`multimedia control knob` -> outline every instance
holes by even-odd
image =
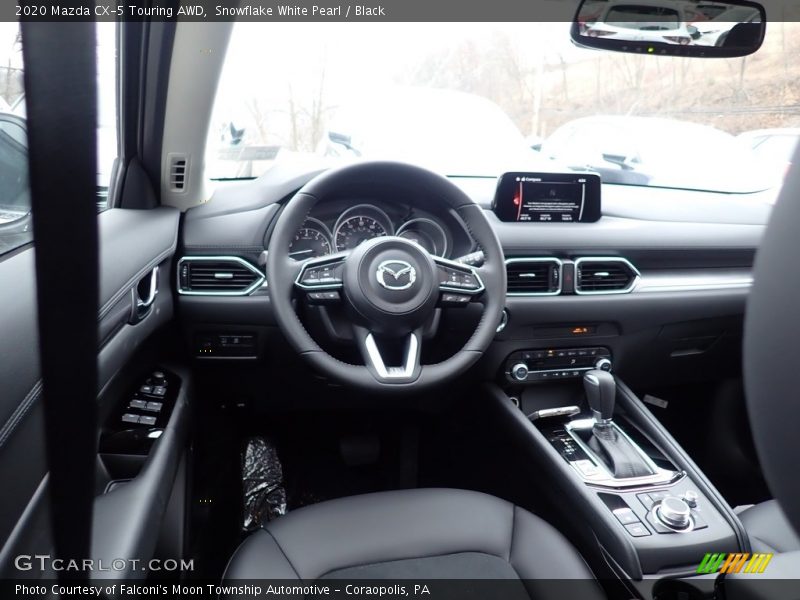
[[[527,365],[524,363],[518,363],[513,365],[510,372],[513,378],[519,381],[526,381],[529,371]]]
[[[680,498],[673,496],[666,496],[657,507],[655,513],[659,520],[666,526],[676,529],[685,529],[689,527],[691,523],[690,518],[690,509],[686,502]]]
[[[600,370],[610,372],[612,368],[612,362],[607,358],[599,358],[595,363],[594,368]]]

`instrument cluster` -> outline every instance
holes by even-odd
[[[439,221],[431,216],[411,214],[405,219],[392,219],[385,210],[373,204],[364,203],[349,207],[337,215],[332,215],[333,220],[320,215],[308,217],[295,235],[289,250],[289,255],[296,260],[302,260],[350,250],[367,240],[385,236],[398,236],[409,240],[417,244],[433,255],[447,258],[453,247],[452,236]]]

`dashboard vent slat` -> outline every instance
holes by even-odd
[[[624,258],[581,258],[576,261],[576,293],[581,294],[601,294],[624,293],[631,291],[639,277],[639,273],[632,264]]]
[[[169,157],[169,163],[168,178],[170,190],[174,192],[184,192],[188,173],[188,160],[185,155],[171,154]]]
[[[183,294],[224,295],[245,295],[250,293],[264,282],[264,276],[258,269],[246,261],[237,257],[216,257],[212,258],[200,257],[184,257],[178,264],[179,293]]]
[[[538,258],[536,259],[510,259],[506,260],[507,282],[507,295],[555,295],[561,292],[561,263],[558,259]]]

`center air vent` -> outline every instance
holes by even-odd
[[[178,263],[178,290],[180,294],[193,295],[247,295],[260,286],[264,281],[265,277],[258,269],[243,259],[236,257],[184,257]]]
[[[576,294],[617,294],[631,291],[639,277],[639,271],[626,259],[614,257],[604,258],[580,258],[575,261],[576,274],[575,281]]]
[[[555,295],[560,294],[561,286],[562,264],[560,260],[551,258],[515,258],[506,260],[507,280],[507,295],[514,296]]]

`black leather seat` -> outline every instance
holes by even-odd
[[[754,552],[781,553],[796,551],[800,551],[800,538],[793,528],[777,501],[771,500],[756,505],[741,512],[739,517],[747,532],[751,543],[751,547]]]
[[[522,597],[550,598],[549,587],[543,580],[570,580],[570,596],[588,600],[605,597],[589,568],[571,544],[553,527],[538,517],[505,501],[482,493],[449,489],[416,489],[371,494],[329,501],[297,510],[272,522],[246,539],[229,561],[224,580],[302,579],[306,581],[333,578],[364,579],[523,579]]]

